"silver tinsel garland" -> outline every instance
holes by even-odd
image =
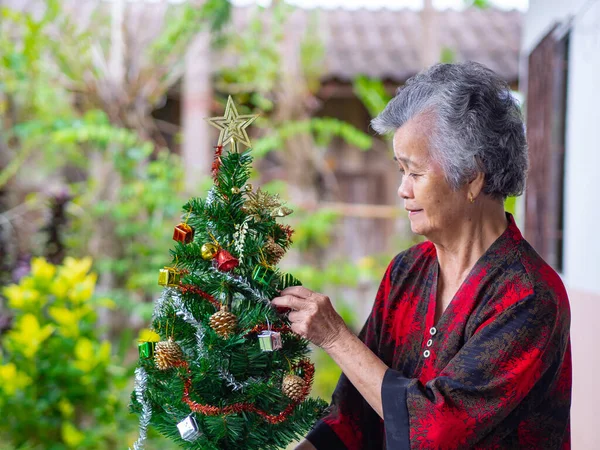
[[[205,333],[204,327],[202,325],[185,306],[183,300],[178,292],[174,292],[171,296],[172,302],[176,310],[176,314],[182,318],[186,322],[191,325],[196,329],[197,352],[199,360],[206,356],[206,353],[203,341]]]
[[[228,273],[222,272],[214,267],[210,267],[209,270],[219,274],[219,276],[225,278],[228,282],[247,293],[251,294],[255,299],[268,305],[271,304],[270,300],[266,297],[259,291],[248,284],[242,277],[238,276],[234,276]]]
[[[169,302],[173,295],[177,293],[177,289],[170,287],[166,287],[162,292],[160,296],[157,300],[154,308],[152,318],[153,323],[157,318],[165,316],[165,310],[166,306]]]
[[[181,317],[184,321],[193,326],[196,330],[195,336],[197,343],[197,352],[199,360],[205,356],[205,351],[203,341],[205,333],[204,327],[201,324],[186,307],[181,296],[179,291],[175,288],[165,288],[156,303],[153,313],[152,321],[161,317],[164,317],[166,305],[171,304],[176,311],[176,314]]]
[[[222,378],[226,381],[227,385],[231,387],[233,391],[243,391],[247,387],[254,383],[260,382],[261,379],[254,377],[249,377],[246,381],[242,382],[237,381],[233,375],[229,372],[223,368],[219,368],[219,373]]]
[[[207,195],[206,201],[206,205],[209,206],[214,202],[215,193],[214,192],[215,187],[213,185],[209,191]]]
[[[141,366],[135,369],[135,387],[136,399],[142,406],[142,411],[140,416],[139,429],[139,436],[133,445],[133,450],[143,450],[145,441],[147,437],[147,430],[152,414],[152,408],[149,402],[144,397],[147,387],[147,374]]]

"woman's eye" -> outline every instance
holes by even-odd
[[[409,172],[408,176],[414,178],[420,177],[421,175],[422,174],[410,173]],[[399,170],[398,170],[401,175],[402,176],[406,175],[404,170],[400,168]]]
[[[421,176],[421,174],[408,172],[408,176],[410,177],[414,179],[415,179]],[[400,173],[401,177],[403,177],[407,175],[404,169],[403,168],[399,168],[398,171]]]

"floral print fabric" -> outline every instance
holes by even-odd
[[[477,262],[438,321],[434,323],[438,266],[435,247],[430,241],[419,244],[397,255],[390,264],[380,285],[372,311],[359,337],[388,367],[382,386],[383,420],[377,415],[343,374],[338,383],[328,415],[319,422],[307,437],[319,450],[357,449],[515,449],[570,449],[569,415],[571,398],[570,311],[566,291],[558,275],[523,238],[511,215],[507,214],[509,226]]]

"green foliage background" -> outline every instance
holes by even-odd
[[[0,99],[1,127],[0,191],[9,192],[26,181],[37,185],[57,184],[67,188],[72,200],[67,208],[68,223],[63,235],[67,254],[81,258],[91,255],[96,291],[111,302],[101,303],[94,294],[85,300],[87,314],[81,317],[81,336],[65,338],[48,308],[71,307],[68,297],[56,295],[42,281],[44,271],[64,274],[70,269],[36,260],[31,276],[3,293],[0,314],[12,316],[12,326],[0,348],[3,374],[24,384],[2,390],[0,410],[14,419],[0,428],[0,438],[5,448],[121,448],[137,438],[137,417],[126,413],[136,355],[137,329],[130,326],[97,328],[98,319],[149,323],[153,299],[160,290],[156,284],[157,270],[165,264],[173,227],[185,198],[182,161],[146,133],[116,115],[84,82],[103,77],[94,63],[94,49],[110,47],[108,17],[98,16],[97,26],[82,31],[56,0],[46,0],[44,13],[37,16],[0,6],[0,28]],[[291,10],[283,3],[275,8],[270,40],[264,38],[260,9],[245,34],[222,34],[221,29],[228,21],[230,6],[227,1],[213,0],[199,8],[189,5],[170,11],[166,26],[148,48],[148,59],[159,72],[183,52],[195,34],[205,25],[213,31],[216,43],[233,49],[241,58],[240,64],[219,74],[214,85],[224,93],[235,91],[247,111],[263,114],[258,126],[266,131],[255,142],[254,157],[259,158],[283,150],[287,141],[307,134],[323,149],[337,136],[365,151],[371,146],[371,137],[335,118],[310,118],[278,121],[272,114],[276,105],[272,92],[282,87],[281,56],[277,48],[284,35],[283,22]],[[374,260],[360,267],[335,261],[293,268],[307,286],[331,293],[348,322],[356,322],[353,307],[345,306],[340,287],[376,279],[382,271]],[[300,252],[322,254],[334,238],[340,217],[330,211],[306,212],[296,206],[297,214],[289,222],[295,228],[294,247]],[[44,300],[29,306],[41,329],[53,332],[41,336],[34,367],[19,355],[28,347],[9,345],[19,328],[24,312],[15,306],[14,297],[20,291]],[[303,73],[309,90],[318,90],[323,45],[310,35],[302,44]],[[322,353],[316,353],[317,371],[314,393],[328,399],[339,374]],[[102,348],[102,356],[109,350],[110,358],[99,361],[90,373],[72,367],[64,356],[82,353],[78,340],[85,336],[87,349]],[[32,189],[17,207],[31,214],[45,209],[50,192]],[[44,239],[34,237],[27,251],[39,255],[45,254]],[[167,448],[171,445],[151,433],[148,448]],[[284,183],[274,183],[264,188],[286,197]],[[161,101],[161,96],[144,98],[149,110]],[[200,183],[196,195],[202,196],[210,182]],[[3,255],[9,266],[15,262],[9,253]],[[100,236],[111,246],[94,244]],[[77,283],[64,287],[77,292]],[[8,273],[2,274],[4,284],[9,280]]]
[[[46,0],[42,14],[34,15],[0,6],[0,208],[3,223],[16,224],[22,211],[35,215],[45,211],[51,192],[30,186],[60,185],[73,197],[67,208],[68,225],[63,232],[67,254],[80,259],[53,265],[35,259],[32,273],[19,284],[1,292],[0,318],[12,317],[12,330],[0,336],[0,375],[12,380],[0,392],[0,414],[14,418],[0,426],[0,449],[122,448],[137,438],[137,418],[127,412],[139,328],[149,323],[153,300],[161,289],[156,284],[157,270],[165,264],[173,226],[189,193],[184,192],[182,160],[146,129],[122,114],[135,103],[118,105],[106,101],[96,89],[106,77],[95,60],[98,51],[107,53],[110,46],[110,18],[99,13],[88,29],[83,29],[64,11],[59,0]],[[281,1],[269,11],[273,21],[266,29],[262,9],[258,9],[247,30],[227,30],[231,7],[227,0],[209,0],[199,7],[189,3],[168,10],[165,26],[144,52],[147,73],[156,76],[158,88],[138,100],[146,113],[142,119],[152,125],[151,111],[161,104],[171,84],[169,69],[182,65],[182,57],[194,36],[202,29],[211,31],[215,45],[225,46],[239,57],[238,65],[221,70],[213,80],[220,99],[231,93],[242,107],[240,113],[261,113],[261,119],[256,122],[260,137],[254,141],[254,158],[285,152],[288,142],[308,136],[318,149],[326,149],[336,137],[366,152],[371,148],[372,137],[333,117],[281,117],[277,114],[278,94],[290,86],[283,74],[280,48],[290,7]],[[377,285],[392,255],[372,255],[355,264],[323,258],[337,233],[341,217],[332,210],[307,211],[291,203],[296,212],[288,221],[295,230],[294,248],[308,264],[286,268],[314,290],[328,293],[347,323],[357,330],[360,326],[356,304],[344,297],[348,288]],[[99,277],[93,279],[98,295],[91,294],[76,307],[85,310],[79,335],[64,337],[69,315],[52,315],[50,308],[73,308],[71,295],[53,291],[51,285],[64,281],[72,292],[88,289],[91,282],[69,277],[69,265],[88,260]],[[301,45],[301,74],[307,94],[319,90],[325,48],[310,29]],[[382,110],[390,97],[381,81],[360,77],[354,83],[355,92],[373,117]],[[316,374],[314,394],[329,400],[340,371],[324,352],[315,349]],[[25,314],[32,314],[38,323],[39,341],[35,355],[26,356],[29,342],[15,340]],[[110,342],[110,360],[102,359],[88,371],[66,360],[64,356],[108,351],[104,342]],[[35,235],[21,251],[41,256],[47,251],[42,237]],[[287,198],[286,183],[274,182],[263,188]],[[0,253],[1,267],[15,267],[14,251]],[[170,445],[151,433],[148,449],[167,449]],[[200,181],[195,196],[204,196],[211,180]],[[20,295],[30,299],[29,307],[22,309],[15,299]],[[0,271],[0,284],[9,285],[10,273]],[[16,186],[27,186],[16,200]],[[12,200],[7,211],[2,194]],[[395,248],[403,248],[410,243],[398,242]],[[113,327],[97,328],[101,321]],[[451,50],[441,57],[452,59]],[[85,337],[87,344],[76,344]]]

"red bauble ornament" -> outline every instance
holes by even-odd
[[[239,265],[239,260],[231,255],[229,252],[223,249],[220,249],[217,254],[215,258],[216,263],[218,270],[227,272],[232,270]]]

